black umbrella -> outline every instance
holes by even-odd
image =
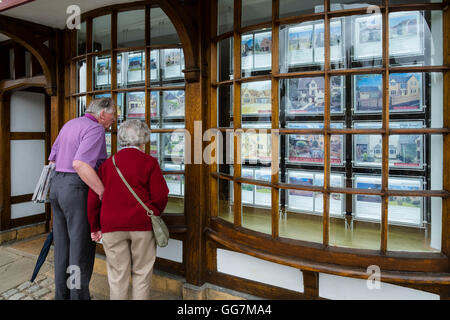
[[[37,276],[39,271],[45,260],[48,254],[50,248],[53,241],[53,231],[51,231],[47,237],[47,239],[46,239],[39,255],[30,281],[33,282]]]

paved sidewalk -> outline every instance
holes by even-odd
[[[53,248],[52,248],[37,277],[33,284],[29,281],[33,272],[37,258],[47,235],[45,234],[32,239],[8,244],[0,245],[0,300],[54,300],[54,291]],[[109,300],[109,286],[105,275],[94,272],[90,284],[91,299],[96,300]],[[163,292],[151,291],[151,300],[172,300],[178,299]]]

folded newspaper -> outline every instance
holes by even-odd
[[[37,184],[33,195],[32,200],[35,203],[45,203],[50,202],[49,199],[49,191],[51,178],[55,168],[55,164],[54,163],[50,163],[50,164],[44,166],[39,179],[38,184]]]

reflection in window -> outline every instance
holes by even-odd
[[[323,12],[324,8],[324,4],[323,0],[297,1],[299,0],[280,0],[280,6],[279,10],[280,18],[296,16],[306,14],[316,13]]]
[[[218,17],[217,34],[219,35],[233,30],[233,22],[234,14],[233,10],[234,6],[234,0],[218,0],[217,7],[217,13],[218,11],[217,19]]]
[[[86,65],[86,60],[82,60],[77,62],[77,92],[86,92],[86,76],[87,72]]]
[[[85,21],[80,24],[80,28],[77,32],[77,55],[81,55],[86,53],[86,23]]]
[[[94,52],[98,51],[109,50],[111,47],[111,15],[106,15],[98,17],[93,19],[92,25],[93,31],[92,29],[93,50]]]
[[[151,8],[150,13],[150,33],[151,41],[150,39],[152,45],[159,45],[176,44],[181,43],[177,33],[175,28],[170,20],[161,8]]]
[[[180,125],[184,125],[185,111],[185,90],[165,90],[163,91],[151,91],[150,95],[151,113],[151,123],[152,127],[161,128],[179,128]]]
[[[145,10],[133,10],[131,11],[119,12],[117,15],[117,46],[120,48],[130,47],[145,46]]]
[[[111,57],[109,56],[98,56],[100,57],[95,57],[94,62],[95,67],[94,80],[94,89],[96,90],[101,89],[110,88],[111,84]]]
[[[260,73],[260,71],[269,70],[271,69],[272,61],[271,63],[272,41],[271,30],[267,31],[242,35],[241,42],[241,62],[242,76],[246,77],[254,75]]]
[[[121,53],[117,55],[117,80],[118,86],[122,87],[145,86],[145,51],[136,51],[134,52],[127,52]]]
[[[248,26],[262,22],[267,22],[271,21],[272,13],[272,0],[247,0],[242,2],[242,18],[241,16],[242,23],[242,27]]]
[[[271,99],[271,81],[270,80],[266,81],[262,81],[243,83],[241,87],[241,113],[242,117],[243,127],[251,127],[252,125],[246,122],[257,121],[261,121],[270,122],[272,110]]]

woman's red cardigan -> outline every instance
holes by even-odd
[[[96,232],[101,230],[104,233],[118,231],[147,231],[152,230],[151,222],[145,210],[134,197],[121,179],[116,170],[110,157],[99,167],[98,174],[104,185],[105,190],[101,202],[98,196],[94,191],[89,190],[88,200],[87,204],[88,218],[91,228],[91,232]],[[129,184],[145,204],[153,211],[155,215],[160,215],[164,210],[167,204],[169,190],[158,163],[156,159],[134,148],[126,148],[119,151],[115,156],[116,164]]]

